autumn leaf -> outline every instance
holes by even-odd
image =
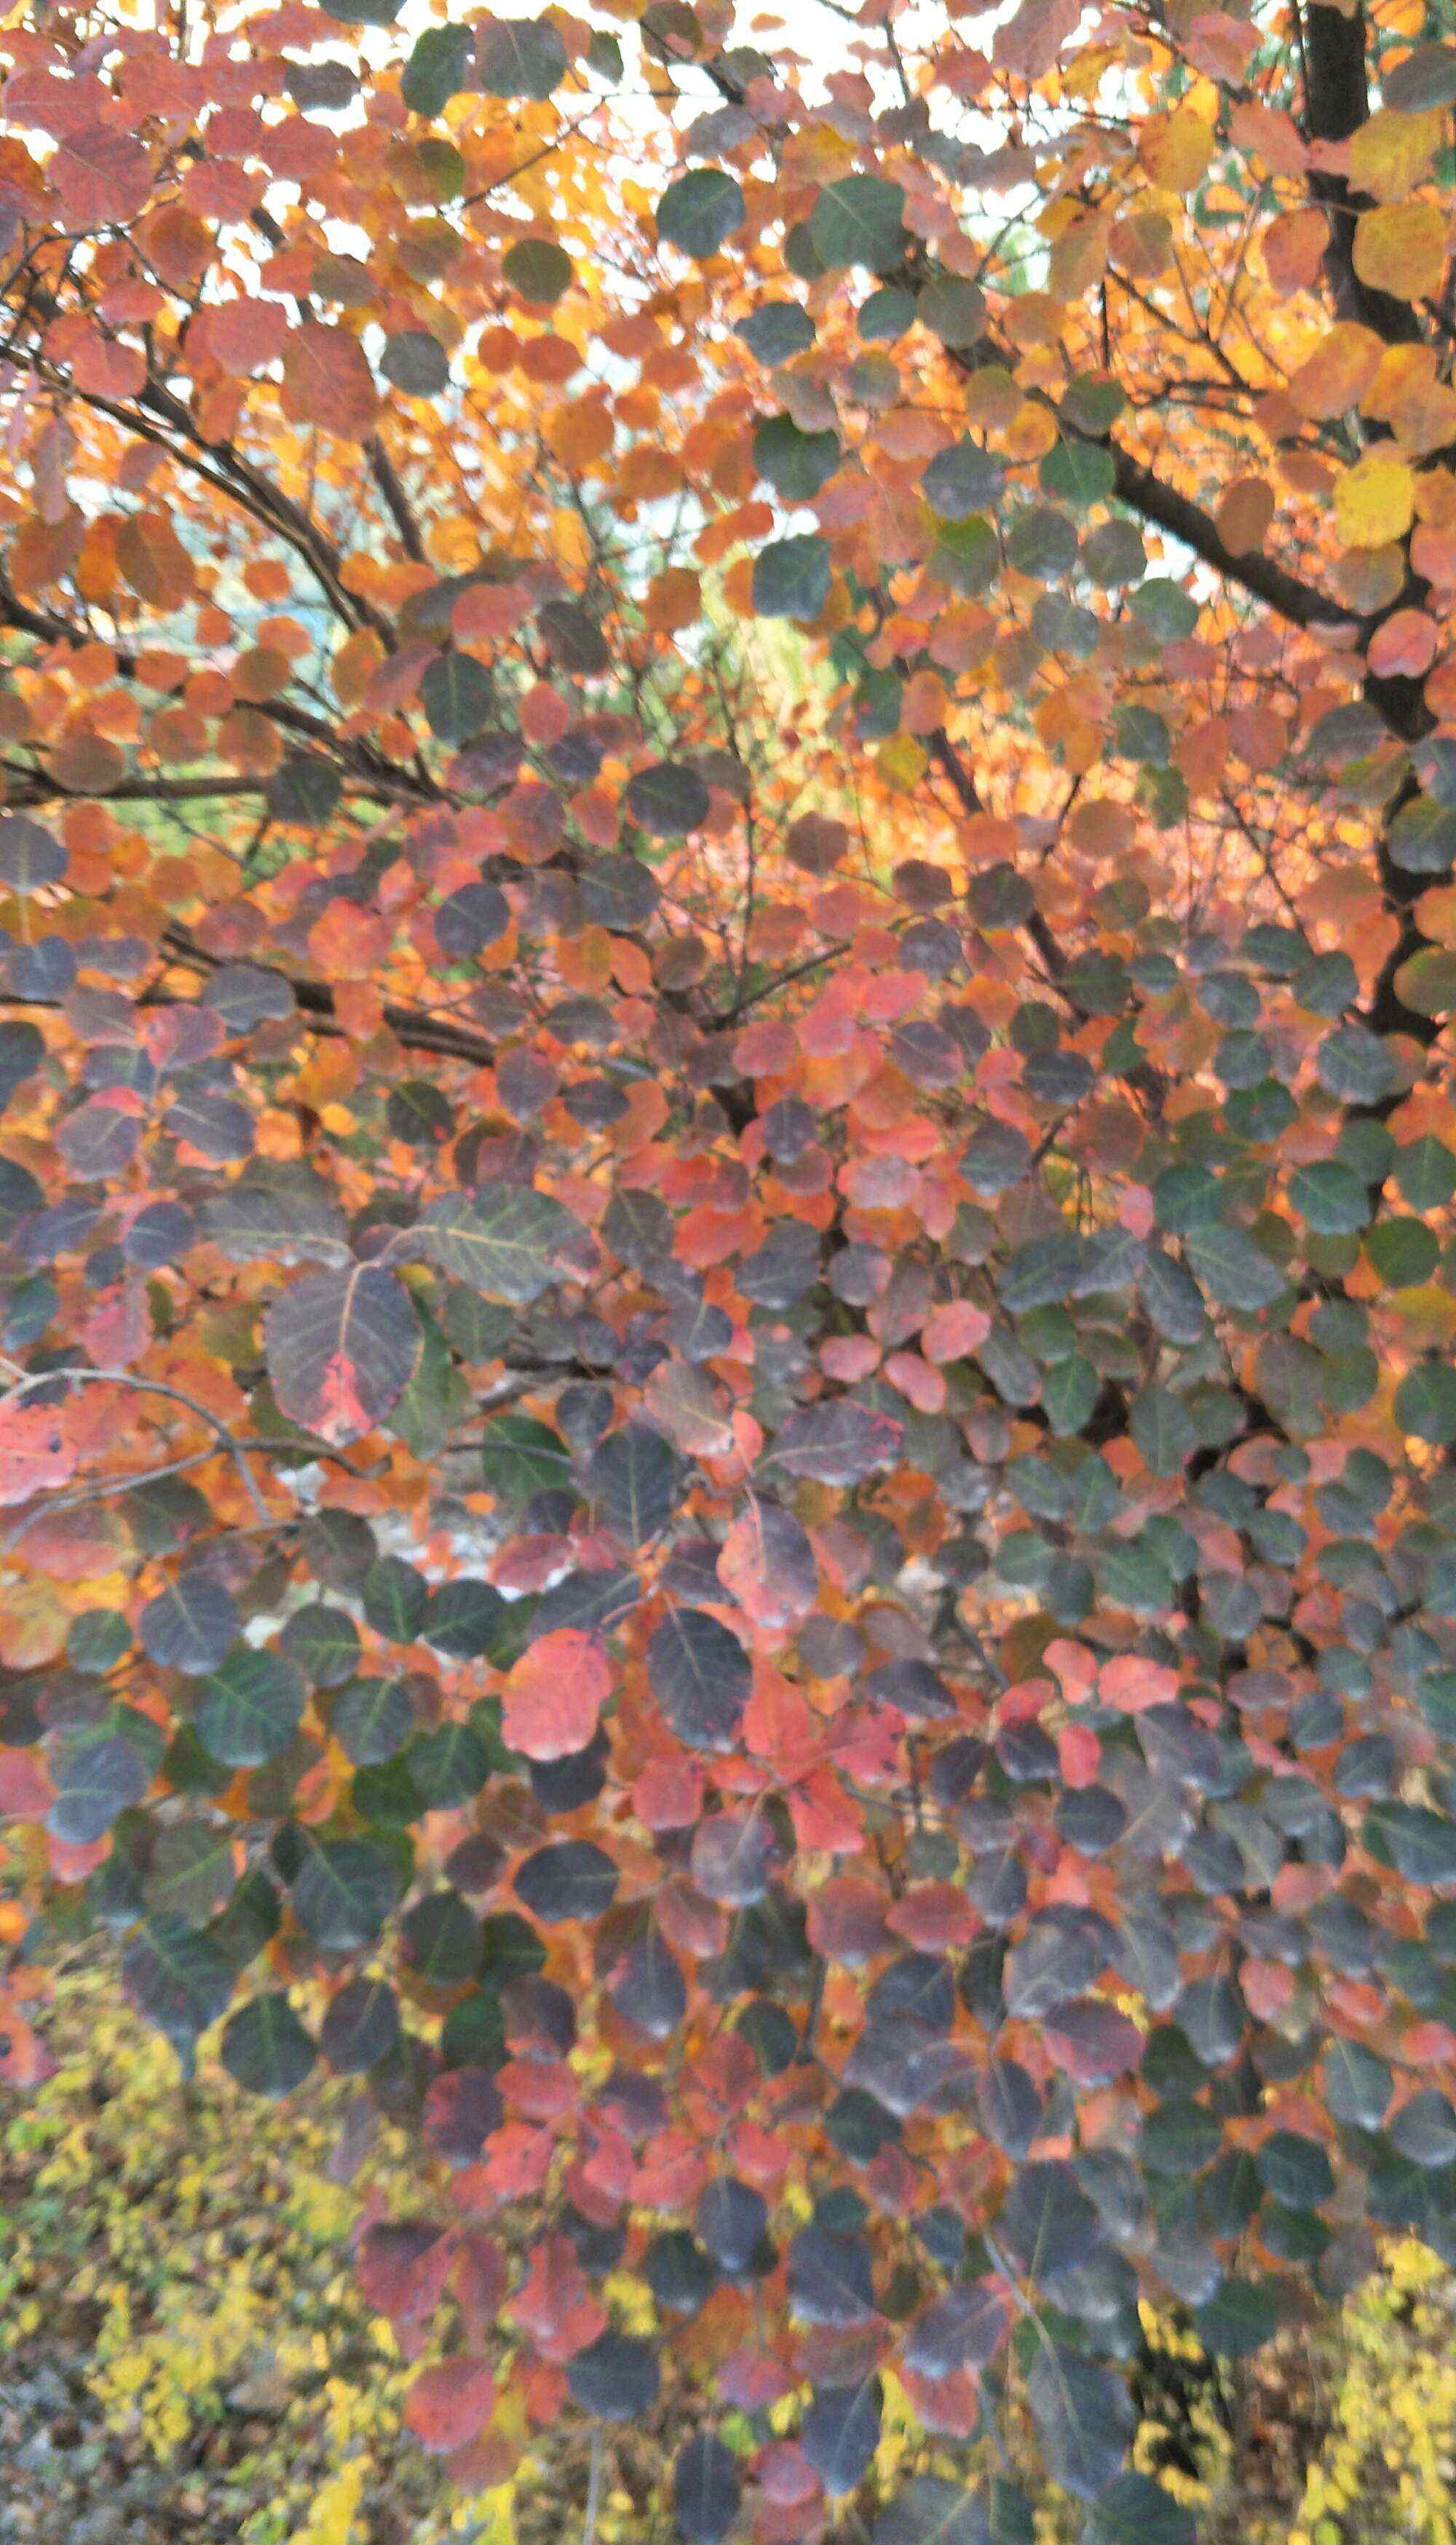
[[[394,1274],[374,1267],[357,1267],[347,1272],[311,1274],[283,1289],[268,1311],[264,1329],[268,1364],[280,1408],[306,1429],[335,1443],[347,1442],[373,1429],[401,1396],[419,1355],[420,1336],[406,1289]]]
[[[495,2404],[496,2382],[487,2362],[455,2356],[417,2373],[405,2398],[404,2415],[406,2425],[432,2453],[452,2453],[476,2437],[489,2420]]]
[[[1414,301],[1438,291],[1446,259],[1447,226],[1438,206],[1425,199],[1386,205],[1360,214],[1354,230],[1353,265],[1359,280],[1372,288]]]
[[[283,353],[283,409],[292,420],[353,441],[363,440],[372,428],[378,409],[378,394],[365,357],[357,339],[338,327],[311,321],[291,332]]]
[[[591,1635],[565,1627],[540,1638],[515,1664],[508,1679],[503,1699],[502,1734],[508,1746],[538,1762],[556,1760],[588,1748],[611,1688],[610,1671],[600,1646]]]
[[[78,1446],[69,1435],[63,1410],[22,1398],[0,1403],[0,1504],[18,1504],[30,1501],[34,1496],[66,1483],[75,1472],[78,1460]]]
[[[0,527],[0,1797],[8,1838],[7,1991],[34,2012],[56,1937],[114,1936],[130,2007],[242,2096],[348,2079],[348,2173],[377,2106],[399,2155],[358,2237],[360,2289],[406,2360],[405,2427],[460,2489],[491,2490],[550,2424],[684,2421],[633,2514],[698,2544],[810,2529],[849,2496],[875,2545],[1031,2531],[1000,2473],[967,2492],[956,2452],[1075,2499],[1099,2541],[1188,2524],[1134,2446],[1127,2330],[1173,2276],[1213,2356],[1251,2354],[1368,2215],[1448,2243],[1456,2034],[1437,2000],[1456,1866],[1453,1760],[1456,866],[1456,365],[1445,316],[1456,47],[1439,33],[1315,6],[1296,32],[1196,5],[1155,41],[1135,16],[1023,0],[992,26],[875,9],[813,36],[674,7],[416,24],[390,0],[236,11],[216,41],[144,4],[79,44],[43,11],[0,31],[8,479]],[[937,2471],[894,2467],[900,2398],[933,2438]],[[1209,2190],[1193,2247],[1167,2204]],[[983,2374],[1020,2325],[1011,2385]]]

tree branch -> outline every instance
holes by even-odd
[[[365,444],[365,455],[376,484],[393,521],[406,553],[414,563],[425,562],[425,550],[422,536],[399,476],[381,439],[375,435]]]
[[[1305,78],[1304,131],[1309,140],[1339,143],[1348,139],[1369,119],[1365,12],[1358,6],[1348,18],[1327,0],[1306,0],[1298,15]],[[1353,266],[1353,241],[1356,218],[1374,203],[1369,196],[1353,192],[1344,176],[1314,169],[1309,177],[1312,201],[1327,211],[1330,233],[1323,267],[1339,316],[1365,326],[1389,345],[1422,343],[1424,334],[1413,305],[1362,283]]]

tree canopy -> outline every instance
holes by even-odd
[[[2,2061],[22,2086],[44,2061],[29,2018],[54,1942],[116,1936],[129,1995],[188,2058],[212,2030],[237,2081],[282,2095],[322,2060],[419,2128],[419,2208],[364,2237],[364,2285],[420,2366],[409,2420],[467,2482],[498,2475],[557,2414],[632,2420],[671,2382],[688,2434],[665,2490],[688,2545],[810,2535],[866,2482],[887,2385],[965,2469],[864,2504],[878,2545],[1023,2545],[1032,2508],[995,2470],[998,2416],[1024,2408],[1093,2545],[1181,2535],[1176,2505],[1125,2459],[1141,2296],[1184,2306],[1210,2351],[1243,2356],[1318,2287],[1352,2286],[1387,2227],[1456,2255],[1456,1125],[1446,1026],[1456,1008],[1456,270],[1450,266],[1456,28],[1449,2],[1030,0],[995,11],[802,0],[781,19],[679,0],[543,16],[128,0],[7,24],[0,171],[0,1792],[16,1874]]]

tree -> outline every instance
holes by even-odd
[[[127,1992],[187,2057],[211,2026],[235,2078],[283,2094],[322,2058],[419,2128],[420,2211],[365,2236],[364,2283],[417,2357],[416,2431],[479,2482],[564,2408],[607,2423],[693,2395],[670,2495],[686,2538],[805,2535],[867,2476],[887,2378],[972,2469],[1011,2393],[1095,2540],[1176,2535],[1181,2514],[1124,2459],[1140,2292],[1179,2301],[1217,2353],[1256,2347],[1310,2285],[1350,2286],[1386,2226],[1455,2254],[1456,1134],[1445,1025],[1456,1003],[1456,411],[1447,9],[1021,5],[1001,16],[831,6],[770,33],[722,6],[397,23],[388,0],[225,9],[55,9],[4,31],[5,434],[0,1213],[0,1790],[19,1875],[4,2056],[21,2083],[44,2058],[25,2016],[55,1936],[118,1936]],[[926,2475],[879,2509],[877,2545],[1029,2536],[1029,2505],[989,2472],[977,2489]],[[768,2440],[767,2409],[798,2393],[796,2436]]]

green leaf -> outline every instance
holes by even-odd
[[[904,226],[906,200],[904,189],[893,182],[867,175],[854,175],[833,182],[822,190],[808,223],[814,249],[827,269],[860,265],[876,273],[888,273],[900,263],[907,245]]]
[[[329,819],[342,797],[342,777],[333,765],[313,753],[294,752],[286,754],[268,783],[268,807],[272,819],[284,824],[310,828]]]
[[[1197,1445],[1197,1432],[1183,1401],[1167,1389],[1155,1388],[1142,1391],[1134,1400],[1130,1414],[1130,1430],[1135,1442],[1153,1473],[1161,1475],[1175,1475]]]
[[[658,205],[657,222],[659,235],[664,242],[700,261],[713,256],[745,218],[746,205],[741,186],[729,173],[718,169],[692,169],[669,186]]]
[[[422,1332],[422,1349],[413,1373],[384,1426],[422,1460],[438,1456],[455,1427],[469,1415],[471,1404],[470,1394],[456,1368],[443,1332],[434,1317],[423,1313],[415,1303]]]
[[[199,1928],[226,1903],[236,1885],[235,1839],[231,1826],[218,1828],[188,1820],[170,1824],[158,1830],[143,1883],[143,1896],[154,1919],[174,1919]]]
[[[873,2545],[985,2545],[988,2534],[982,2497],[945,2478],[928,2475],[916,2477],[901,2488],[878,2517],[873,2532]]]
[[[405,1955],[414,1970],[432,1986],[452,1987],[473,1976],[480,1959],[482,1937],[479,1923],[458,1893],[446,1887],[431,1893],[414,1905],[401,1923],[401,1940]]]
[[[412,1741],[407,1756],[408,1770],[417,1799],[433,1810],[449,1808],[467,1802],[480,1792],[492,1770],[487,1746],[470,1724],[453,1721]]]
[[[348,1611],[319,1600],[295,1611],[288,1617],[280,1641],[285,1658],[296,1665],[310,1683],[324,1688],[340,1685],[357,1674],[361,1649],[358,1629]]]
[[[1350,1233],[1365,1227],[1370,1215],[1369,1190],[1349,1168],[1330,1159],[1297,1169],[1290,1179],[1290,1200],[1317,1233],[1328,1235]]]
[[[408,329],[386,336],[378,367],[385,379],[409,395],[432,397],[444,390],[449,379],[448,360],[439,340],[426,329]]]
[[[1413,1884],[1442,1886],[1456,1882],[1456,1823],[1426,1806],[1388,1800],[1373,1803],[1364,1816],[1362,1840],[1369,1853]]]
[[[1254,2153],[1255,2169],[1267,2193],[1286,2208],[1301,2210],[1317,2208],[1332,2196],[1335,2186],[1333,2171],[1324,2145],[1302,2133],[1282,2128],[1272,2133]]]
[[[800,504],[810,503],[841,462],[840,437],[833,431],[803,432],[786,412],[761,422],[754,437],[754,459],[759,472],[785,501]]]
[[[315,2062],[315,2047],[283,1992],[275,1992],[250,2000],[231,2017],[224,2030],[220,2046],[221,2062],[238,2084],[250,2092],[278,2098],[293,2091],[307,2075]]]
[[[1042,580],[1053,580],[1070,574],[1076,566],[1078,545],[1075,528],[1067,515],[1054,506],[1035,506],[1018,514],[1008,534],[1008,555],[1017,571]]]
[[[1424,1211],[1441,1207],[1456,1190],[1456,1155],[1439,1139],[1427,1133],[1399,1151],[1394,1170],[1395,1181],[1402,1196],[1414,1210]]]
[[[472,656],[451,650],[436,657],[426,669],[421,684],[420,697],[432,733],[442,742],[452,745],[464,744],[489,721],[494,701],[494,690],[490,672]]]
[[[814,323],[799,304],[791,302],[768,302],[748,313],[737,325],[735,331],[747,344],[758,360],[770,367],[776,367],[808,349],[815,341]]]
[[[627,1545],[637,1547],[651,1542],[665,1527],[686,1488],[678,1457],[662,1436],[642,1424],[629,1424],[603,1440],[593,1454],[588,1474],[591,1495],[607,1526]]]
[[[828,542],[819,533],[789,536],[766,546],[755,560],[752,584],[753,607],[760,616],[811,620],[818,616],[828,599],[831,583],[831,555]]]
[[[429,1591],[426,1579],[415,1566],[396,1556],[383,1556],[370,1563],[361,1588],[365,1618],[374,1631],[397,1643],[408,1644],[416,1639],[427,1609]]]
[[[568,254],[553,240],[532,238],[516,242],[506,253],[501,264],[504,278],[514,291],[530,303],[548,306],[558,301],[574,280],[574,267]]]
[[[330,1730],[354,1765],[362,1766],[377,1765],[398,1754],[416,1726],[416,1703],[410,1681],[403,1677],[382,1678],[369,1676],[353,1681],[340,1690],[330,1709]]]
[[[571,1457],[559,1434],[534,1418],[509,1413],[494,1418],[486,1428],[481,1443],[483,1476],[486,1485],[505,1501],[524,1504],[538,1492],[562,1489],[570,1484]]]
[[[145,1754],[140,1743],[124,1737],[112,1719],[66,1729],[51,1739],[49,1765],[54,1796],[44,1820],[48,1830],[67,1845],[89,1846],[105,1835],[121,1813],[142,1799],[160,1761]]]
[[[944,344],[953,349],[969,347],[980,339],[986,324],[986,303],[979,287],[965,279],[947,275],[934,278],[920,290],[912,314]]]
[[[476,47],[476,64],[481,86],[486,94],[513,101],[545,102],[566,74],[567,54],[560,36],[547,19],[488,21],[480,31]]]
[[[401,92],[405,105],[420,116],[433,118],[440,115],[452,97],[468,85],[471,65],[471,31],[462,25],[429,27],[419,36],[401,77]],[[394,14],[396,2],[388,8],[391,19]]]
[[[579,1244],[584,1232],[561,1203],[527,1186],[485,1185],[472,1191],[447,1192],[426,1206],[417,1227],[420,1246],[449,1275],[464,1282],[486,1298],[529,1305],[557,1276],[559,1256],[568,1248]]]
[[[1043,2337],[1026,2379],[1027,2398],[1053,2479],[1083,2501],[1093,2501],[1106,2492],[1120,2470],[1132,2427],[1132,2413],[1125,2385],[1106,2368]]]
[[[1126,404],[1125,393],[1117,382],[1104,375],[1079,375],[1068,382],[1062,398],[1060,412],[1062,418],[1080,434],[1099,437],[1109,432]]]
[[[491,1583],[461,1576],[439,1587],[432,1596],[422,1630],[422,1639],[454,1660],[470,1660],[492,1656],[509,1612],[507,1602]]]
[[[1194,2545],[1196,2531],[1192,2515],[1160,2484],[1144,2473],[1129,2469],[1122,2473],[1096,2504],[1088,2522],[1084,2545]]]
[[[1286,1286],[1285,1274],[1242,1229],[1221,1222],[1188,1230],[1183,1242],[1189,1265],[1203,1287],[1219,1304],[1246,1313],[1254,1313],[1270,1306]]]
[[[1244,2358],[1273,2337],[1278,2325],[1277,2311],[1267,2283],[1235,2276],[1226,2279],[1217,2292],[1194,2310],[1193,2322],[1204,2347],[1219,2357]]]
[[[1058,442],[1042,460],[1039,471],[1040,483],[1047,493],[1084,510],[1112,496],[1115,479],[1115,461],[1112,452],[1104,445],[1076,440]]]
[[[67,853],[50,831],[27,815],[0,816],[0,884],[23,898],[59,883],[66,873]]]
[[[1394,1408],[1395,1418],[1405,1432],[1432,1445],[1442,1445],[1456,1438],[1456,1367],[1444,1362],[1426,1361],[1408,1372],[1396,1390]]]
[[[378,1847],[363,1839],[319,1840],[305,1832],[303,1858],[290,1889],[294,1915],[321,1951],[355,1951],[375,1940],[394,1905],[397,1888],[394,1866]]]
[[[934,542],[928,564],[930,573],[945,583],[961,598],[972,598],[992,588],[1001,564],[1000,544],[993,524],[982,515],[973,515],[959,520],[942,522],[937,528]]]
[[[1383,1281],[1392,1288],[1405,1288],[1425,1282],[1434,1271],[1440,1254],[1435,1235],[1421,1219],[1396,1217],[1380,1220],[1365,1233],[1364,1251]]]
[[[127,1998],[175,2046],[188,2051],[223,2012],[232,1995],[233,1974],[215,1940],[172,1916],[153,1916],[127,1946],[122,1961],[122,1982]]]
[[[196,1730],[210,1755],[225,1766],[246,1767],[261,1765],[286,1749],[297,1730],[306,1700],[301,1671],[278,1652],[239,1645],[202,1683],[196,1711]]]

